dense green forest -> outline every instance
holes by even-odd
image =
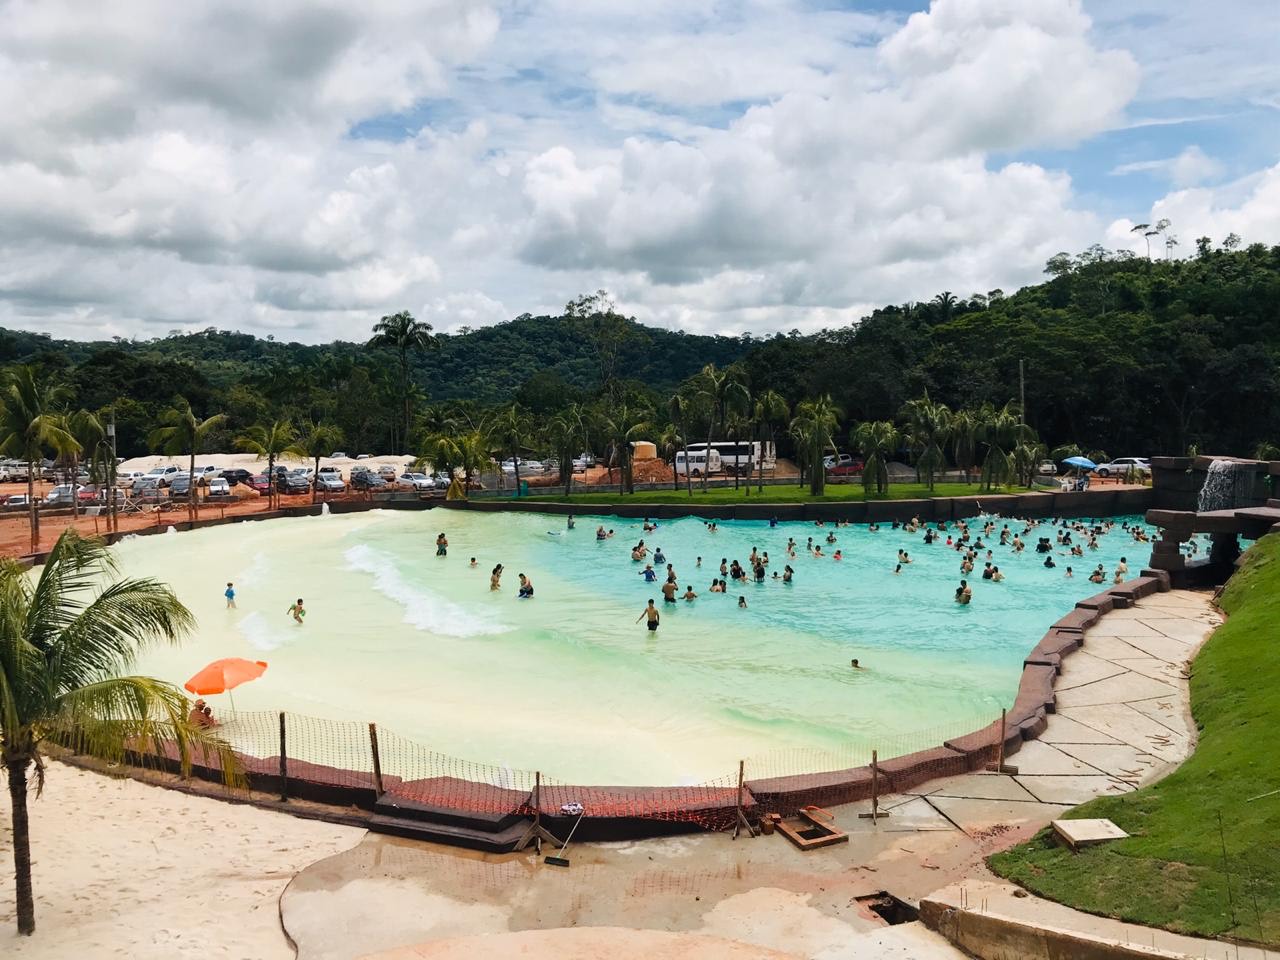
[[[1205,452],[1251,454],[1260,444],[1280,441],[1280,247],[1240,246],[1234,236],[1217,249],[1204,239],[1191,259],[1152,260],[1093,247],[1078,256],[1057,255],[1046,266],[1047,281],[1006,295],[998,290],[962,297],[944,291],[927,302],[885,306],[855,325],[808,335],[706,337],[646,327],[618,315],[604,292],[579,297],[559,316],[522,316],[500,325],[451,335],[433,334],[420,323],[402,352],[393,336],[316,346],[281,342],[215,328],[149,340],[65,341],[34,333],[0,330],[0,366],[28,365],[65,385],[66,408],[116,413],[122,455],[144,454],[158,417],[182,395],[200,418],[225,413],[225,422],[210,432],[207,449],[226,449],[250,425],[282,420],[333,423],[350,452],[417,451],[443,431],[479,428],[516,404],[508,447],[549,453],[548,421],[572,407],[581,423],[612,415],[626,423],[620,432],[599,426],[593,436],[643,436],[672,445],[672,430],[703,440],[708,433],[774,431],[782,448],[791,453],[797,438],[787,427],[802,401],[830,397],[833,443],[851,446],[850,431],[862,422],[902,422],[905,404],[925,397],[954,411],[1000,410],[1019,397],[1019,360],[1025,364],[1025,420],[1047,447],[1072,444],[1121,456],[1180,453],[1194,446]],[[752,417],[752,404],[767,396],[787,409]],[[728,373],[728,385],[706,389],[704,368]],[[901,450],[923,448],[904,432],[894,439]],[[586,428],[576,442],[599,446]]]

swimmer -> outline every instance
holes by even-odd
[[[902,568],[902,564],[898,562],[895,566],[894,572],[893,570],[894,575],[900,575]]]
[[[603,525],[599,525],[597,529],[596,534],[596,540],[601,541],[606,540],[608,536]]]
[[[990,579],[994,582],[1001,582],[1005,580],[1005,576],[1000,572],[998,566],[992,567],[992,575]]]
[[[490,585],[490,591],[496,591],[500,590],[500,582],[503,568],[501,564],[497,564],[491,572]]]
[[[738,603],[738,607],[741,609],[746,609],[748,606],[747,601],[745,596],[739,596]]]
[[[784,566],[784,571],[782,579],[784,583],[791,583],[793,578],[793,569],[788,565]]]
[[[660,618],[660,614],[652,597],[648,602],[648,604],[636,622],[639,623],[641,619],[648,618],[647,629],[651,632],[656,632],[659,626]]]
[[[661,589],[665,603],[675,603],[677,599],[678,584],[672,579],[668,579],[663,585]]]
[[[533,597],[534,593],[533,583],[525,574],[521,573],[517,575],[520,583],[518,594],[518,598],[523,599],[528,599]]]
[[[470,559],[469,566],[474,569],[477,565],[477,560],[475,557],[471,557]]]
[[[575,527],[575,520],[571,513],[567,518],[567,529],[572,531]]]
[[[698,596],[691,586],[689,586],[683,595],[683,599],[687,602],[695,600]]]
[[[722,558],[719,569],[720,574],[722,577],[727,576],[728,572],[727,560],[726,558]]]
[[[661,547],[657,547],[654,553],[654,562],[658,564],[665,564],[666,560]]]
[[[833,559],[840,562],[843,558],[841,550],[837,549],[834,555],[833,554]]]
[[[234,586],[232,582],[228,582],[224,594],[227,609],[235,609],[236,607]]]
[[[1129,570],[1126,557],[1122,556],[1116,568],[1116,574],[1127,574]]]
[[[962,579],[959,586],[956,590],[954,599],[956,603],[963,605],[967,605],[971,602],[972,596],[972,591],[966,580]]]
[[[446,535],[441,531],[436,540],[436,556],[447,556],[448,541]]]
[[[719,581],[713,578],[713,579],[709,588],[709,592],[714,593],[722,592]]]
[[[1118,585],[1124,583],[1124,574],[1118,567],[1114,574],[1113,583]]]
[[[291,616],[297,624],[301,625],[306,614],[303,604],[303,598],[298,598],[295,603],[288,608],[287,614]]]
[[[1044,564],[1043,564],[1045,568],[1049,568],[1051,569],[1056,567],[1056,564],[1054,560],[1052,554],[1046,557]]]
[[[658,577],[651,564],[646,564],[645,568],[641,571],[639,575],[643,576],[647,583],[655,582]]]
[[[860,666],[859,659],[855,658],[851,660],[851,668],[856,669],[865,669]]]
[[[1071,566],[1067,566],[1065,574],[1065,578],[1073,578],[1074,574],[1073,575],[1073,570]]]
[[[700,568],[702,565],[702,558],[703,557],[699,556],[696,559],[696,567]]]

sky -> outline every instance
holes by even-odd
[[[877,305],[1037,283],[1049,256],[1098,244],[1146,252],[1132,225],[1167,218],[1185,256],[1200,236],[1280,243],[1280,0],[934,0],[930,3],[823,0],[376,0],[332,2],[0,0],[0,325],[70,338],[151,337],[212,327],[305,342],[364,339],[379,315],[406,309],[446,333],[559,310],[574,296],[602,288],[641,322],[701,333],[808,331],[855,322]]]

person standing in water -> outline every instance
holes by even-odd
[[[660,618],[660,614],[652,598],[647,602],[649,603],[636,622],[647,617],[647,629],[651,632],[656,632],[659,626]]]
[[[500,591],[500,582],[503,569],[502,564],[497,564],[491,572],[490,585],[490,591]]]
[[[518,576],[519,583],[518,598],[523,599],[533,598],[534,590],[531,580],[523,573],[519,573]]]
[[[295,603],[288,608],[287,614],[291,616],[298,625],[302,625],[306,612],[304,608],[304,603],[303,598],[298,598]]]
[[[436,539],[436,556],[447,556],[448,541],[444,532],[441,532]]]
[[[227,609],[236,609],[235,592],[234,587],[232,582],[228,582],[224,594]]]

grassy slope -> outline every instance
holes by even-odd
[[[1195,660],[1191,682],[1192,711],[1201,734],[1196,751],[1172,776],[1128,796],[1101,798],[1074,809],[1069,817],[1108,817],[1133,836],[1072,855],[1042,832],[1035,839],[989,859],[993,870],[1039,894],[1094,913],[1198,935],[1235,937],[1280,945],[1280,793],[1248,802],[1248,798],[1280,789],[1280,598],[1280,535],[1271,534],[1248,552],[1245,566],[1234,576],[1219,603],[1230,616]]]
[[[755,489],[711,488],[704,492],[695,483],[692,499],[683,487],[678,492],[670,489],[638,492],[633,495],[610,493],[579,493],[575,491],[570,498],[571,502],[594,503],[683,503],[708,504],[828,502],[871,500],[890,500],[977,495],[985,493],[977,484],[951,483],[937,483],[931,493],[924,484],[891,484],[886,494],[867,494],[861,484],[828,484],[824,496],[810,497],[808,485],[767,485],[761,494]],[[528,499],[564,502],[564,497],[539,494],[534,487]],[[1026,493],[1025,487],[993,490],[987,493]]]

